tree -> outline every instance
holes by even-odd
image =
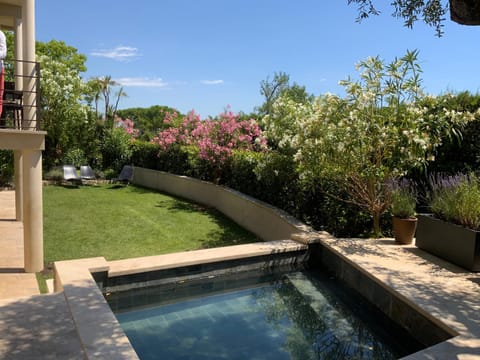
[[[102,92],[102,85],[98,78],[94,78],[87,81],[87,89],[86,100],[89,105],[92,106],[92,101],[94,104],[95,114],[95,118],[98,119],[99,117],[99,107],[98,109],[101,94]]]
[[[86,70],[85,63],[86,57],[78,53],[76,49],[60,41],[53,40],[47,43],[37,42],[37,60],[41,65],[41,116],[43,127],[47,132],[46,139],[45,160],[47,167],[60,163],[68,150],[75,148],[90,149],[95,142],[95,122],[90,115],[88,106],[84,105],[83,100],[86,93],[86,88],[80,73]]]
[[[73,47],[68,45],[62,41],[52,40],[46,43],[40,42],[36,42],[36,55],[43,55],[45,59],[62,63],[71,71],[77,74],[84,73],[87,69],[85,64],[86,60],[86,56],[82,54],[79,54],[77,49]]]
[[[136,108],[122,109],[117,111],[117,115],[124,119],[132,119],[135,123],[136,129],[138,129],[140,133],[140,137],[142,140],[149,141],[160,131],[172,126],[171,121],[164,122],[165,118],[173,118],[173,122],[179,126],[183,118],[183,115],[179,113],[176,109],[165,106],[155,105],[148,108]]]
[[[113,119],[115,119],[117,113],[119,102],[122,97],[128,97],[127,93],[125,92],[123,87],[119,87],[121,88],[115,93],[116,100],[115,101],[115,105],[111,107],[111,112],[110,110]]]
[[[446,13],[450,10],[450,18],[455,22],[466,25],[480,25],[480,3],[475,0],[449,0],[449,4],[442,0],[394,0],[390,3],[394,8],[392,15],[396,17],[404,20],[404,25],[410,28],[419,20],[430,26],[434,27],[438,36],[443,35],[443,25]],[[353,3],[358,5],[358,14],[357,21],[360,21],[372,15],[379,15],[380,11],[374,6],[374,0],[348,0],[348,5]]]
[[[291,140],[302,178],[314,182],[318,178],[327,177],[334,180],[345,190],[347,197],[340,200],[354,204],[369,212],[373,220],[373,235],[380,236],[380,216],[390,207],[390,189],[388,184],[391,180],[405,175],[409,169],[424,166],[432,155],[435,148],[442,142],[442,138],[456,126],[460,126],[473,117],[470,113],[448,110],[439,106],[434,107],[441,110],[434,116],[419,100],[425,101],[421,89],[420,68],[417,61],[417,51],[407,51],[406,55],[387,64],[378,57],[371,57],[359,63],[360,76],[358,80],[347,79],[340,83],[346,88],[347,98],[342,98],[329,94],[319,97],[313,105],[310,115],[297,116],[299,134]],[[428,96],[432,108],[437,99]],[[327,194],[337,198],[339,194]]]
[[[257,110],[260,116],[264,116],[271,113],[274,102],[281,96],[289,98],[298,103],[310,102],[313,97],[312,95],[308,94],[305,87],[301,86],[294,82],[291,86],[290,83],[290,79],[289,75],[283,72],[275,72],[272,80],[270,80],[268,76],[267,79],[260,82],[260,93],[265,98],[264,102]]]

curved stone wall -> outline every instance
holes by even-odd
[[[281,210],[268,204],[229,188],[192,178],[144,168],[134,167],[133,183],[145,187],[157,190],[215,208],[234,221],[260,238],[266,241],[290,239],[292,234],[307,232],[311,230],[308,226]]]

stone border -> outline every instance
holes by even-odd
[[[56,292],[63,291],[65,298],[76,328],[83,349],[88,359],[139,359],[131,344],[104,298],[91,273],[108,271],[109,267],[107,261],[102,257],[95,258],[54,262],[55,275],[54,286]]]
[[[478,286],[461,276],[461,268],[448,270],[452,265],[433,257],[429,261],[410,249],[417,250],[413,245],[395,245],[393,239],[339,239],[327,234],[320,234],[317,240],[326,249],[341,260],[335,264],[331,264],[331,256],[321,256],[324,261],[330,261],[329,266],[353,287],[371,299],[383,302],[379,308],[388,314],[398,317],[402,323],[415,332],[427,331],[424,325],[425,318],[438,326],[438,333],[433,335],[452,336],[446,340],[403,358],[405,360],[416,360],[433,359],[437,360],[464,359],[480,359],[480,322],[477,315],[480,308],[480,301],[478,301]],[[396,297],[378,298],[376,289],[378,285]],[[418,312],[415,313],[404,307],[405,303]],[[426,338],[431,334],[420,334]],[[364,274],[368,279],[361,279]],[[388,242],[383,246],[382,242]],[[345,264],[349,265],[346,269]]]
[[[118,276],[155,270],[173,268],[184,265],[191,265],[225,261],[265,255],[270,255],[307,250],[307,246],[291,240],[284,240],[272,242],[247,244],[147,257],[107,262],[103,257],[75,260],[60,261],[54,263],[55,276],[54,281],[54,288],[56,292],[63,292],[72,317],[76,326],[80,341],[88,359],[98,358],[105,359],[139,359],[112,311],[106,301],[92,274],[97,273],[106,273]]]

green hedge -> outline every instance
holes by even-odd
[[[230,160],[220,170],[205,161],[198,159],[198,154],[196,148],[187,146],[174,146],[168,151],[160,151],[157,145],[149,143],[136,141],[132,147],[132,163],[137,166],[170,172],[179,175],[185,175],[204,180],[216,182],[234,189],[282,209],[315,228],[319,230],[325,230],[335,235],[345,237],[366,236],[371,227],[371,221],[368,215],[355,206],[339,200],[342,195],[337,185],[331,179],[317,179],[313,185],[303,183],[299,177],[293,157],[273,151],[262,153],[247,151],[236,151]],[[388,233],[389,224],[386,220],[385,228]]]
[[[12,181],[14,174],[14,158],[12,150],[0,150],[0,187],[3,187],[7,185]]]

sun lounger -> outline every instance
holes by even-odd
[[[82,183],[82,179],[81,178],[78,174],[76,169],[74,165],[64,165],[63,168],[63,177],[65,181],[71,182],[76,184],[80,184]]]
[[[125,165],[122,169],[118,177],[113,179],[112,178],[112,182],[120,182],[128,184],[132,179],[133,177],[133,167],[128,165]]]
[[[81,166],[80,169],[80,176],[82,180],[95,180],[96,178],[95,174],[91,167],[88,165],[84,166]]]

